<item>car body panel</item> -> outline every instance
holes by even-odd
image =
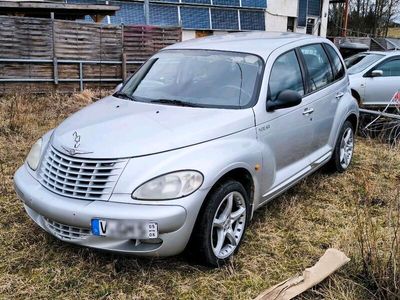
[[[75,142],[74,132],[80,135],[79,149],[87,153],[79,156],[89,158],[105,158],[112,157],[117,158],[149,155],[189,146],[231,134],[255,126],[252,109],[241,109],[229,110],[229,114],[223,109],[181,107],[146,103],[124,100],[109,96],[79,111],[68,118],[56,128],[53,136],[52,145],[58,150],[62,152],[64,147],[74,148]],[[101,133],[100,137],[97,133]]]

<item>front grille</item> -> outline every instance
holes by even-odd
[[[86,228],[83,228],[62,224],[48,218],[44,217],[43,216],[43,220],[44,220],[47,227],[53,234],[62,239],[73,240],[84,239],[89,236],[91,235],[90,229]]]
[[[51,191],[60,195],[73,198],[89,200],[108,200],[115,185],[117,180],[126,164],[127,160],[117,159],[88,159],[71,157],[62,153],[54,148],[49,146],[47,151],[42,161],[39,174],[42,185]]]

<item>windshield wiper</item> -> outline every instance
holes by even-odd
[[[123,99],[132,100],[132,101],[136,101],[135,97],[129,95],[123,92],[115,92],[113,96]]]
[[[155,103],[166,104],[179,106],[194,107],[201,107],[201,105],[193,103],[185,102],[180,100],[168,99],[154,99],[156,100],[152,100],[151,103]]]

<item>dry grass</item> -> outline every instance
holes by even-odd
[[[240,253],[230,265],[221,269],[209,269],[196,265],[183,256],[159,260],[142,259],[100,252],[63,243],[45,233],[30,221],[13,191],[12,176],[17,167],[22,164],[31,144],[46,131],[55,126],[69,114],[90,102],[94,94],[87,92],[86,96],[78,95],[70,97],[56,95],[27,98],[12,96],[0,100],[0,289],[0,298],[89,298],[112,299],[171,299],[175,298],[192,299],[248,299],[254,297],[264,289],[297,273],[316,262],[328,247],[334,247],[343,251],[352,259],[350,263],[325,282],[303,295],[303,299],[350,299],[399,298],[399,261],[399,210],[400,156],[398,150],[370,140],[359,139],[352,167],[347,173],[328,175],[320,171],[299,184],[264,208],[257,212],[248,232]]]

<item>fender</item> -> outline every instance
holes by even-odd
[[[359,108],[357,103],[355,99],[353,98],[349,89],[348,93],[343,96],[338,105],[336,112],[335,120],[332,128],[334,128],[331,133],[329,140],[329,145],[334,148],[339,135],[341,129],[344,123],[350,115],[355,114],[359,119]]]
[[[259,183],[261,179],[261,175],[255,170],[255,166],[262,163],[262,146],[256,138],[255,128],[253,127],[243,131],[221,138],[196,145],[180,149],[153,155],[135,158],[131,158],[117,183],[113,193],[129,194],[142,184],[151,179],[164,174],[180,170],[196,170],[202,173],[205,178],[200,190],[209,191],[220,178],[230,171],[239,168],[244,168],[251,174],[255,186],[254,199],[259,198]],[[173,204],[175,200],[168,200],[168,204]],[[136,174],[133,178],[130,174]],[[158,204],[163,201],[157,201]]]

